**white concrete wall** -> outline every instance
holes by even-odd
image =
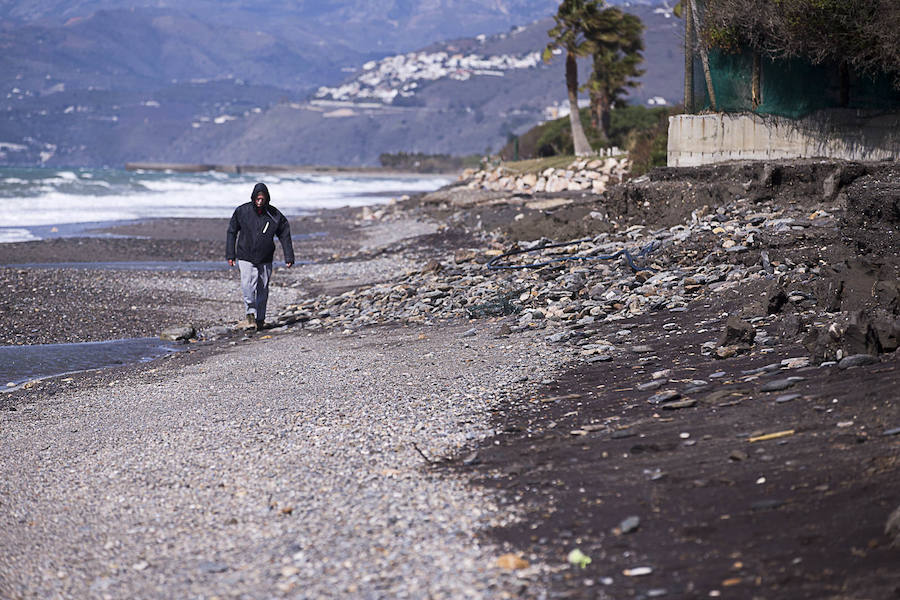
[[[900,113],[865,113],[853,110],[834,110],[821,112],[799,120],[748,113],[720,113],[700,115],[677,115],[669,118],[667,157],[667,166],[694,166],[732,160],[760,160],[822,157],[861,161],[900,160]]]

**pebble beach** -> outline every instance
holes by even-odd
[[[267,330],[248,335],[234,328],[241,311],[236,274],[225,269],[126,270],[106,261],[222,261],[224,222],[213,219],[157,220],[114,230],[121,238],[73,238],[0,245],[0,282],[8,291],[0,311],[4,345],[52,343],[158,335],[169,328],[190,327],[182,351],[152,362],[26,382],[0,396],[2,547],[16,549],[0,562],[0,596],[15,597],[393,598],[716,597],[733,587],[741,597],[828,597],[856,588],[876,597],[900,586],[888,517],[900,503],[895,474],[900,415],[892,393],[897,381],[897,225],[890,214],[871,217],[872,193],[896,194],[896,173],[886,166],[821,183],[844,165],[808,163],[655,172],[627,182],[602,160],[594,177],[588,162],[532,177],[470,172],[448,188],[379,206],[323,211],[291,221],[299,264],[275,270]],[[803,542],[836,538],[833,546]],[[592,560],[570,560],[575,549]]]

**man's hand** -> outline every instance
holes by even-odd
[[[292,262],[286,262],[285,264],[286,268],[291,268],[294,263]]]
[[[236,266],[235,265],[235,261],[232,259],[228,259],[227,261],[230,267]]]

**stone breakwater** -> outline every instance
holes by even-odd
[[[564,168],[547,168],[539,172],[516,173],[505,167],[501,166],[491,169],[466,169],[460,176],[460,181],[469,189],[479,189],[527,194],[532,194],[545,192],[556,193],[567,191],[588,191],[595,194],[602,194],[611,185],[621,182],[630,170],[631,162],[627,157],[610,157],[605,159],[577,160]]]

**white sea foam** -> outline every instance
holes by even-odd
[[[0,243],[22,242],[35,240],[40,238],[32,234],[30,230],[22,228],[8,228],[0,227]]]
[[[35,233],[29,229],[58,225],[171,217],[229,218],[236,205],[249,201],[254,184],[263,180],[269,188],[273,204],[289,216],[316,209],[384,203],[390,199],[385,194],[398,194],[433,190],[451,181],[449,177],[309,174],[288,174],[162,173],[150,172],[142,173],[108,170],[69,170],[0,168],[0,243],[35,238]]]

